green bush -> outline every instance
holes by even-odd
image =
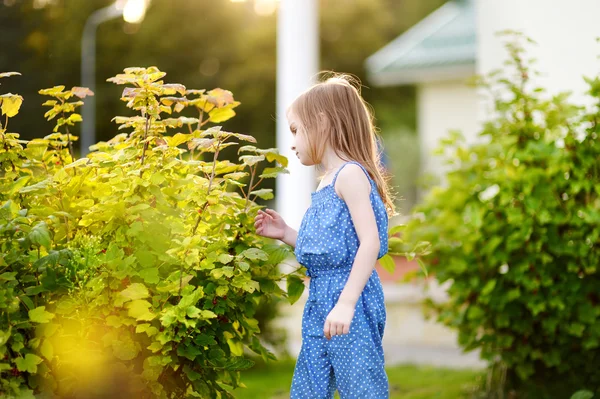
[[[53,134],[26,142],[7,130],[9,118],[16,116],[23,98],[10,94],[0,97],[0,105],[5,121],[0,123],[0,357],[0,394],[4,397],[33,397],[34,393],[64,397],[190,397],[213,398],[232,397],[228,390],[240,384],[240,371],[254,364],[244,356],[247,348],[266,359],[274,357],[258,340],[259,327],[255,313],[260,302],[287,296],[277,283],[283,278],[277,266],[290,252],[289,247],[269,244],[253,232],[253,216],[259,207],[253,200],[272,198],[270,190],[256,188],[262,180],[286,171],[287,159],[272,149],[262,150],[248,144],[239,148],[239,163],[218,159],[220,151],[241,141],[256,142],[251,136],[223,131],[220,126],[205,127],[231,119],[238,104],[228,90],[187,90],[183,85],[162,83],[165,73],[153,68],[130,68],[108,81],[126,85],[122,100],[139,115],[114,118],[120,129],[132,130],[95,145],[88,157],[75,160],[71,144],[77,139],[68,129],[82,119],[75,111],[83,102],[71,100],[94,94],[83,88],[65,89],[62,85],[39,92],[49,97],[47,119],[58,119]],[[287,276],[291,302],[297,299],[304,286],[296,272]],[[197,117],[167,117],[190,109]],[[257,167],[264,162],[278,163],[259,172]],[[169,136],[171,130],[186,130]]]
[[[444,186],[433,188],[408,225],[404,236],[408,243],[423,240],[431,243],[431,253],[423,258],[427,267],[442,282],[451,282],[448,303],[435,306],[442,322],[459,330],[459,344],[466,350],[480,349],[483,358],[489,360],[495,383],[488,386],[489,397],[503,389],[516,391],[519,398],[565,398],[579,388],[597,388],[600,384],[600,277],[598,273],[600,262],[600,152],[599,132],[600,78],[586,79],[590,86],[589,93],[596,103],[589,110],[569,104],[566,93],[550,97],[532,82],[531,62],[526,59],[522,38],[507,45],[511,56],[504,73],[496,72],[480,82],[493,95],[494,117],[484,124],[479,143],[467,145],[456,132],[442,144],[449,161]]]

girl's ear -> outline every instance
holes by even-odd
[[[330,127],[330,122],[328,118],[325,114],[324,112],[319,112],[318,116],[319,118],[319,124],[321,128],[321,131],[328,131]]]

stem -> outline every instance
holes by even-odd
[[[181,300],[182,282],[183,268],[183,264],[181,264],[180,269],[180,278],[178,294],[179,300]],[[187,256],[187,253],[186,254]]]
[[[199,118],[197,130],[201,130],[202,122],[204,114],[204,108],[206,105],[206,99],[205,101],[202,108],[199,113]]]
[[[171,295],[169,294],[167,298],[165,300],[161,305],[161,312],[163,309],[164,304],[166,304],[166,302],[170,299]],[[181,286],[181,283],[180,284]]]
[[[280,277],[279,281],[280,280],[281,280],[288,277],[289,276],[297,272],[301,269],[302,269],[303,266],[301,266],[297,268],[291,272],[281,276]]]
[[[70,134],[68,126],[66,126],[66,130],[68,142],[68,148],[71,158],[71,162],[74,162],[75,160],[73,146],[72,140],[71,142],[70,138]],[[76,170],[74,167],[74,171],[76,175]]]
[[[245,208],[244,212],[247,212],[248,209],[250,192],[252,191],[254,176],[255,178],[256,166],[253,166],[255,167],[251,169],[251,179],[250,179],[248,195],[246,195],[246,199]]]
[[[28,311],[31,310],[21,299],[20,296],[17,296],[17,297],[19,300],[25,307]],[[7,313],[7,318],[8,316],[8,311]]]
[[[207,198],[210,194],[210,193],[214,179],[214,178],[216,171],[216,163],[219,152],[221,141],[218,141],[218,142],[213,160],[213,166],[211,174],[207,191]],[[195,235],[198,226],[204,214],[204,212],[208,205],[208,199],[207,202],[204,204],[198,217],[195,225],[192,232],[192,235]]]
[[[255,190],[253,189],[259,186],[260,184],[260,183],[265,179],[261,178],[260,179],[251,189],[251,191]]]
[[[143,137],[144,143],[143,151],[141,159],[141,165],[143,165],[145,160],[145,153],[147,149],[148,145],[148,143],[146,140],[148,134],[149,126],[149,122],[150,118],[149,114],[146,113],[146,121],[144,135]]]
[[[64,217],[66,228],[66,236],[67,242],[70,242],[69,235],[70,235],[70,231],[68,219],[66,216]],[[59,201],[60,207],[63,212],[65,211],[62,201],[63,197],[62,192],[61,190],[58,190],[59,196]]]
[[[194,160],[194,148],[192,148],[190,154],[190,160]],[[193,130],[192,129],[191,124],[188,124],[189,134],[191,135],[193,134]]]

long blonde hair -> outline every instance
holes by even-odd
[[[289,108],[299,118],[306,130],[310,151],[310,156],[315,163],[320,165],[327,142],[331,146],[337,156],[348,161],[353,160],[364,166],[375,183],[389,215],[395,215],[395,208],[390,188],[388,183],[389,177],[383,167],[377,142],[379,135],[375,127],[373,114],[370,107],[361,96],[360,89],[360,82],[355,78],[346,74],[334,74],[328,73],[329,77],[313,86],[298,97]]]

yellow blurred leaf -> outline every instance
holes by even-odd
[[[94,94],[89,88],[83,87],[76,87],[78,86],[71,88],[71,92],[76,96],[80,98],[84,98],[87,96],[93,96]]]
[[[14,117],[18,112],[23,101],[23,97],[19,95],[15,95],[10,93],[0,96],[2,114],[10,117]]]
[[[217,108],[209,112],[210,120],[211,122],[216,123],[220,123],[226,121],[230,119],[236,115],[235,111],[229,108]]]

